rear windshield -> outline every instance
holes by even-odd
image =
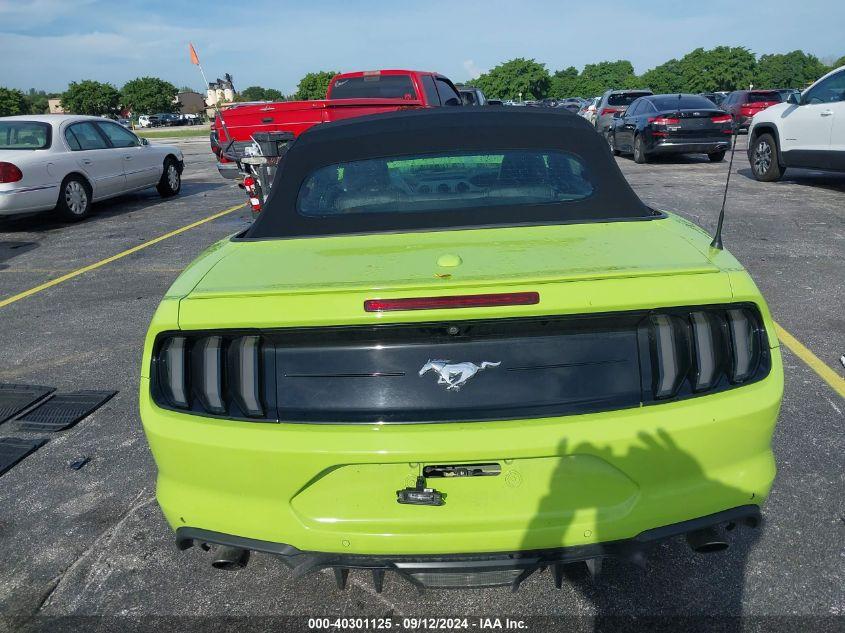
[[[661,96],[650,99],[658,111],[678,109],[713,109],[714,103],[709,99],[699,96],[683,96],[679,99],[677,95],[673,96],[668,95],[666,96]]]
[[[305,179],[298,195],[297,210],[302,216],[325,217],[349,214],[403,214],[453,211],[483,207],[530,205],[581,200],[593,194],[593,187],[585,165],[578,156],[565,152],[541,150],[509,150],[480,153],[457,153],[380,158],[330,165],[316,170]]]
[[[8,150],[47,149],[50,145],[50,125],[41,122],[19,121],[0,121],[0,149]]]
[[[330,99],[380,98],[417,99],[412,79],[407,75],[368,75],[361,77],[337,79],[332,86],[330,93]]]
[[[628,106],[639,97],[651,95],[651,92],[631,92],[629,93],[611,93],[608,97],[608,105],[613,106]]]
[[[782,102],[783,100],[781,95],[776,92],[749,92],[744,103],[778,102]]]

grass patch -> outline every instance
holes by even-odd
[[[135,130],[136,134],[141,137],[150,139],[167,138],[207,137],[209,134],[209,128],[204,126],[193,126],[182,128],[173,128],[150,130]]]

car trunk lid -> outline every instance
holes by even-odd
[[[510,228],[279,240],[242,241],[226,245],[230,251],[193,289],[190,299],[235,296],[288,295],[343,292],[413,290],[439,291],[471,286],[536,283],[674,274],[698,274],[718,271],[704,254],[676,234],[653,230],[666,220],[659,220]]]
[[[180,286],[180,327],[282,327],[401,322],[442,319],[492,318],[621,310],[725,299],[731,291],[725,275],[678,225],[679,220],[672,218],[647,221],[524,227],[299,239],[260,240],[225,243],[214,255],[219,260],[188,287]],[[364,307],[367,300],[536,292],[540,300],[530,305],[469,307],[418,311],[367,312]]]

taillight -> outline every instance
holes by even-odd
[[[612,107],[606,107],[601,110],[600,115],[602,116],[607,115],[611,115],[619,111],[619,109]]]
[[[653,334],[654,372],[654,395],[658,398],[667,398],[676,395],[689,369],[689,355],[684,353],[687,345],[686,326],[680,318],[673,315],[654,315],[651,319]]]
[[[364,305],[365,311],[370,312],[445,309],[525,305],[539,304],[539,292],[519,292],[517,293],[506,293],[450,296],[373,300],[365,300]]]
[[[158,378],[160,387],[170,405],[182,408],[188,408],[189,402],[187,391],[187,383],[185,355],[185,337],[175,336],[168,339],[162,346],[158,356]]]
[[[720,115],[711,117],[711,123],[718,124],[731,123],[733,118],[729,115]]]
[[[262,207],[260,193],[258,190],[256,179],[252,176],[246,176],[243,180],[243,185],[248,195],[251,207],[254,213],[260,212]]]
[[[203,409],[214,414],[223,414],[226,409],[223,398],[223,369],[222,338],[218,336],[208,336],[196,342],[193,346],[191,357],[191,377],[195,393]]]
[[[654,398],[660,400],[710,391],[722,387],[748,382],[761,374],[764,334],[756,312],[746,307],[729,308],[693,309],[686,313],[656,313],[649,318],[648,327],[652,364],[650,388]]]
[[[155,377],[154,398],[164,406],[220,416],[224,415],[236,418],[265,418],[262,373],[262,353],[261,338],[257,335],[200,334],[188,336],[179,334],[166,337],[159,347],[154,360]]]
[[[690,318],[692,325],[692,348],[695,361],[692,376],[693,391],[701,391],[712,387],[718,378],[718,374],[722,364],[722,352],[724,348],[721,322],[714,314],[703,311],[699,311],[690,313]]]
[[[0,162],[0,183],[11,183],[20,181],[23,177],[21,170],[14,164],[6,162]]]
[[[731,343],[732,358],[730,376],[732,382],[737,383],[746,381],[756,370],[759,363],[760,351],[760,342],[751,316],[747,310],[734,309],[727,312],[728,321]]]
[[[680,119],[668,117],[659,116],[657,117],[650,117],[647,122],[656,125],[675,125],[680,124]]]
[[[243,336],[232,342],[229,347],[228,372],[230,378],[229,382],[232,389],[233,396],[243,412],[252,417],[259,417],[263,415],[263,407],[261,401],[260,357],[261,345],[259,336]]]

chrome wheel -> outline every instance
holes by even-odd
[[[772,164],[772,148],[770,144],[762,140],[756,147],[754,153],[754,165],[755,171],[759,174],[764,174],[768,172]]]
[[[180,183],[180,175],[177,168],[175,164],[169,163],[167,170],[167,175],[166,173],[167,182],[171,190],[175,192],[179,189]]]
[[[88,196],[87,192],[82,184],[76,180],[72,180],[65,186],[64,197],[67,208],[75,215],[84,215],[88,207]]]

